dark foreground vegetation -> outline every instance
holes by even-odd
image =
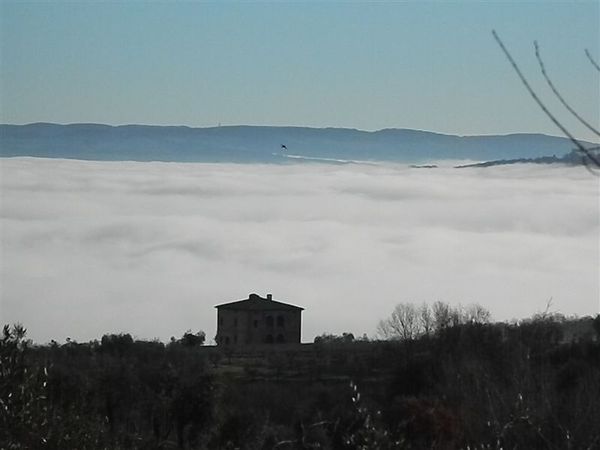
[[[310,345],[257,347],[243,352],[203,346],[204,335],[188,333],[166,345],[160,342],[134,341],[130,335],[106,335],[99,341],[36,346],[27,341],[24,328],[6,326],[0,339],[0,448],[63,449],[173,448],[198,449],[452,449],[457,448],[484,449],[600,449],[600,317],[568,321],[554,316],[542,316],[517,324],[456,323],[413,338],[382,341],[355,340],[351,334],[322,336]],[[564,335],[584,324],[592,333]]]

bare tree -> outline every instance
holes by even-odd
[[[465,308],[465,323],[475,323],[482,324],[489,323],[491,316],[490,312],[485,308],[478,304],[473,304]]]
[[[561,103],[576,119],[593,133],[600,138],[600,132],[587,121],[579,115],[579,113],[572,108],[555,86],[548,74],[544,63],[541,57],[540,49],[537,41],[534,41],[535,52],[536,58],[540,67],[542,74],[548,85],[552,91]]]
[[[415,305],[408,303],[399,303],[394,309],[390,317],[381,321],[378,326],[378,334],[387,339],[394,339],[409,340],[418,337],[419,333],[419,313]]]
[[[503,52],[523,84],[531,96],[544,113],[561,131],[575,146],[576,150],[582,155],[582,162],[593,174],[592,167],[600,170],[600,158],[597,154],[598,146],[587,148],[578,140],[574,136],[557,118],[546,106],[531,86],[512,56],[495,30],[492,30],[493,37]],[[547,72],[541,56],[538,43],[534,41],[535,52],[540,68],[545,79],[554,94],[568,111],[580,122],[598,136],[600,136],[600,132],[587,121],[582,118],[568,103],[560,93],[550,78]],[[596,63],[587,49],[585,52],[593,67],[600,71],[600,66]]]
[[[432,335],[435,330],[435,323],[433,315],[431,308],[427,303],[423,303],[419,309],[419,320],[420,330],[424,336],[428,336]]]
[[[433,304],[433,313],[435,326],[435,330],[437,331],[443,328],[445,328],[451,325],[451,313],[450,306],[446,303],[438,301]]]
[[[475,304],[464,307],[462,305],[452,306],[447,303],[437,301],[431,306],[425,303],[418,307],[410,303],[399,303],[394,309],[390,317],[380,321],[377,330],[380,337],[387,339],[393,339],[408,340],[417,338],[424,335],[432,335],[445,328],[462,325],[478,323],[482,324],[490,321],[490,312],[481,305]]]

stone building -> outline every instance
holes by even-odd
[[[271,294],[267,294],[265,299],[256,294],[250,294],[248,299],[217,305],[217,330],[216,341],[218,345],[245,345],[291,343],[300,343],[301,335],[301,313],[303,308],[273,300]]]

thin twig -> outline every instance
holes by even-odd
[[[559,92],[549,77],[546,70],[545,65],[541,57],[539,46],[537,42],[538,41],[534,41],[535,53],[537,59],[542,73],[547,83],[555,95],[567,110],[575,117],[586,127],[590,130],[595,134],[600,137],[600,132],[579,115],[565,100],[563,96]]]
[[[592,58],[591,54],[588,49],[585,49],[585,53],[589,60],[592,65],[600,72],[600,67],[596,61]]]
[[[542,110],[551,120],[576,147],[580,151],[586,155],[598,167],[600,167],[600,161],[595,157],[564,127],[548,109],[532,88],[500,38],[494,29],[492,32],[494,38],[504,53],[522,82],[532,97]]]

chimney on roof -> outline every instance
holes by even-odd
[[[267,300],[272,301],[272,294],[267,294]]]

